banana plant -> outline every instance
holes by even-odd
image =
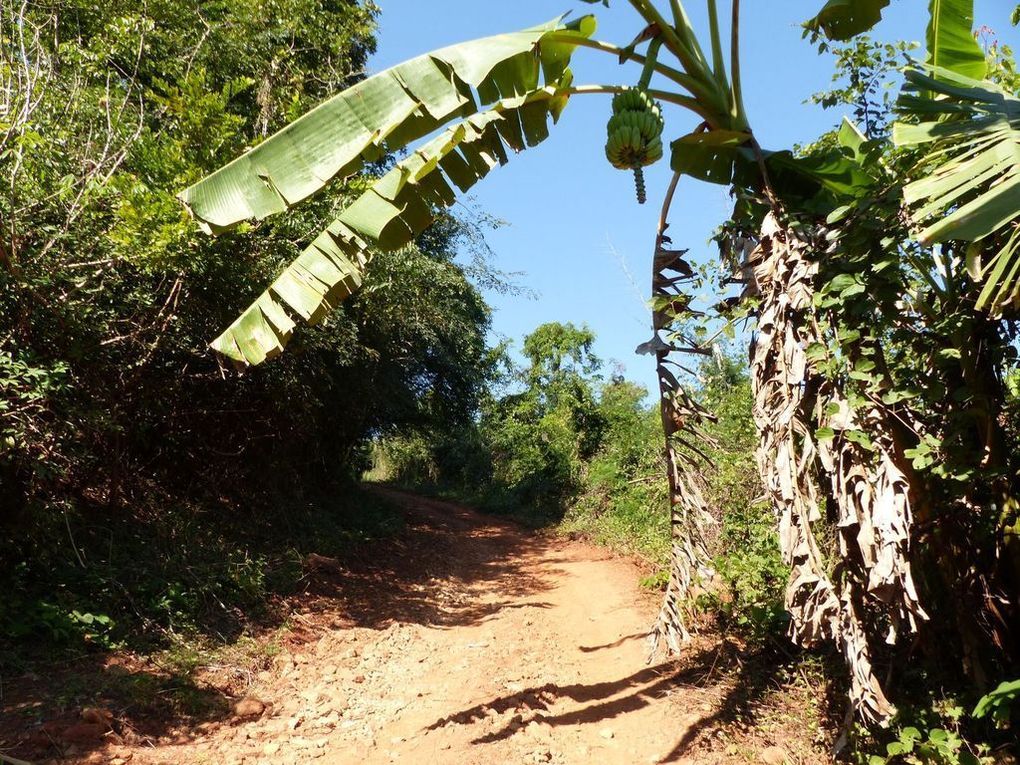
[[[906,83],[898,102],[901,118],[894,126],[893,141],[902,146],[917,146],[925,150],[910,182],[904,187],[904,200],[922,243],[931,245],[953,241],[971,243],[967,250],[967,264],[971,277],[982,286],[975,305],[996,315],[1020,305],[1020,170],[1020,98],[988,79],[985,55],[972,34],[973,12],[971,0],[932,0],[927,38],[928,55],[924,64],[906,70]]]
[[[639,201],[645,201],[641,168],[663,156],[661,104],[679,107],[695,117],[694,122],[669,144],[669,162],[675,173],[715,183],[761,187],[767,167],[780,174],[794,170],[825,186],[844,191],[854,171],[841,161],[819,169],[794,161],[789,152],[764,153],[754,140],[742,98],[739,49],[740,21],[739,0],[732,0],[726,46],[717,0],[707,0],[709,43],[703,47],[681,0],[669,0],[669,20],[652,0],[629,0],[644,24],[630,45],[623,46],[592,39],[597,24],[591,15],[568,22],[562,17],[532,28],[455,45],[423,55],[371,76],[329,99],[178,196],[206,234],[222,234],[243,221],[257,221],[292,208],[332,183],[364,171],[367,165],[401,150],[410,153],[343,210],[210,346],[242,366],[258,364],[280,353],[292,336],[298,319],[313,325],[360,287],[373,251],[406,247],[433,221],[435,213],[468,189],[515,153],[543,142],[573,96],[612,95],[614,118],[608,126],[607,157],[616,167],[635,171]],[[864,30],[878,21],[887,0],[831,0],[804,27],[837,40]],[[579,46],[643,67],[638,83],[575,84],[570,62]],[[666,83],[662,90],[649,87],[653,74]],[[415,148],[415,144],[445,126],[439,136]]]
[[[178,196],[206,233],[221,234],[243,221],[259,220],[288,210],[335,181],[363,171],[367,164],[404,149],[409,153],[344,209],[212,344],[214,350],[242,365],[258,364],[282,351],[300,320],[314,324],[359,287],[373,251],[404,248],[431,223],[436,212],[468,189],[515,153],[542,143],[572,97],[579,95],[613,95],[617,120],[610,128],[606,151],[614,165],[637,172],[661,155],[661,103],[683,108],[697,117],[696,127],[671,143],[671,164],[676,171],[721,183],[730,182],[737,148],[752,141],[740,91],[738,47],[739,11],[735,2],[729,56],[723,46],[715,0],[709,0],[711,54],[707,57],[680,1],[670,2],[671,20],[667,20],[650,0],[632,0],[645,25],[632,43],[624,47],[592,39],[597,24],[591,15],[567,22],[562,17],[527,30],[480,39],[431,52],[369,77],[327,101]],[[578,47],[591,49],[643,67],[639,84],[575,84],[569,62]],[[662,89],[649,87],[653,74],[669,85]],[[414,143],[445,127],[438,136],[415,148]],[[676,67],[661,60],[675,58]],[[637,51],[646,42],[647,54]]]

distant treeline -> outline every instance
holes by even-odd
[[[669,566],[670,523],[663,453],[663,431],[658,407],[645,389],[617,375],[603,376],[603,363],[594,353],[595,336],[588,328],[551,322],[538,327],[523,340],[523,367],[504,355],[490,392],[484,397],[479,418],[456,428],[398,433],[376,441],[371,479],[390,481],[419,490],[446,493],[533,525],[551,525],[645,558],[655,569],[647,584],[664,586]],[[779,637],[786,622],[781,593],[788,572],[780,562],[773,515],[764,499],[755,463],[750,390],[744,363],[720,352],[703,364],[697,384],[719,418],[712,428],[713,443],[703,445],[716,467],[706,478],[716,522],[712,531],[718,582],[703,592],[701,607],[755,637]]]

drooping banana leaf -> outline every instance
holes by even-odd
[[[979,250],[993,249],[990,258],[973,257],[972,275],[984,283],[977,307],[997,310],[1017,300],[1018,240],[1014,230],[1020,217],[1020,100],[987,80],[975,80],[946,69],[930,68],[930,73],[912,69],[906,72],[906,85],[897,105],[903,114],[922,119],[919,123],[896,122],[892,136],[898,145],[926,146],[928,150],[916,169],[917,177],[904,188],[904,199],[913,220],[920,228],[919,239],[928,245],[951,240],[981,243]]]
[[[534,90],[522,96],[500,101],[490,110],[470,116],[427,142],[385,174],[341,213],[211,346],[217,351],[242,364],[257,364],[281,352],[296,326],[291,311],[312,324],[360,287],[365,267],[374,249],[394,250],[406,246],[432,222],[435,209],[454,203],[454,186],[463,193],[508,158],[508,150],[518,152],[547,138],[550,118],[556,122],[569,97],[561,90],[570,84],[570,72],[565,71],[557,85]]]
[[[844,41],[871,29],[880,21],[883,9],[889,5],[890,0],[829,0],[816,16],[804,23],[804,27],[813,32],[823,34],[828,40]]]
[[[695,132],[681,137],[671,143],[671,168],[676,171],[707,182],[725,185],[731,184],[733,176],[733,166],[738,156],[737,149],[750,141],[751,135],[746,132],[720,129],[702,132]]]
[[[984,53],[973,34],[973,0],[929,0],[929,24],[926,37],[927,51],[926,64],[977,80],[984,78],[986,74],[986,63]]]
[[[474,114],[482,106],[530,92],[545,83],[556,83],[564,74],[575,46],[569,42],[569,36],[588,37],[595,31],[594,17],[588,15],[564,26],[561,18],[523,31],[489,37],[433,51],[371,76],[323,103],[249,151],[178,195],[207,233],[217,233],[246,219],[260,219],[289,209],[335,179],[356,173],[361,167],[434,132],[452,120]]]

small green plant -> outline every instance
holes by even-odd
[[[1003,682],[994,690],[980,699],[972,713],[973,717],[977,719],[990,718],[1000,728],[1006,728],[1010,726],[1012,716],[1018,711],[1020,698],[1020,679],[1016,680]]]
[[[42,635],[55,642],[63,644],[79,641],[97,647],[109,649],[117,647],[117,641],[113,639],[114,620],[105,614],[64,607],[54,603],[40,600],[28,603],[22,602],[15,608],[5,610],[4,617],[8,636],[19,639]]]
[[[669,580],[669,573],[668,569],[661,568],[652,574],[645,577],[640,580],[640,585],[644,588],[655,590],[665,590]]]
[[[928,763],[937,763],[941,765],[979,765],[981,759],[965,748],[963,740],[957,733],[941,728],[934,728],[923,733],[916,727],[908,726],[901,729],[896,740],[886,745],[886,756],[872,755],[868,761],[869,765],[882,765],[893,762],[904,762],[913,764]]]
[[[860,730],[861,739],[871,742],[868,746],[858,746],[856,759],[859,765],[880,765],[905,763],[912,765],[987,765],[995,761],[991,754],[993,747],[991,732],[979,722],[990,717],[1000,729],[1008,728],[1013,706],[1020,694],[1020,680],[1000,683],[995,690],[981,698],[969,716],[962,705],[950,697],[924,708],[901,711],[898,724],[893,727],[890,734],[892,738],[884,743],[884,753],[875,753],[877,732]]]

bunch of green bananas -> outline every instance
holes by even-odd
[[[634,170],[638,202],[644,204],[646,196],[642,168],[659,160],[663,155],[661,136],[664,124],[660,106],[648,94],[643,88],[628,88],[615,96],[612,103],[613,115],[606,126],[608,135],[605,149],[607,158],[615,168]]]

